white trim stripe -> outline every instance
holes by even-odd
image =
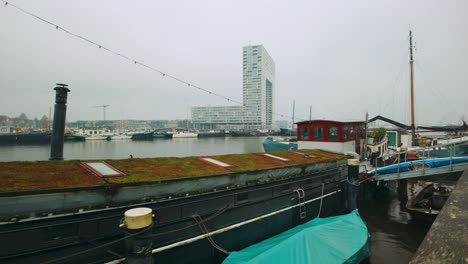
[[[264,153],[266,154],[262,154],[265,156],[276,159],[283,161],[290,161],[290,159],[288,159],[277,156],[270,154]]]
[[[212,163],[219,166],[227,168],[228,167],[233,167],[233,165],[228,164],[212,158],[199,158],[207,162]]]

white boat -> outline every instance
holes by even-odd
[[[86,137],[84,138],[87,140],[110,140],[112,135],[114,135],[111,130],[112,129],[106,128],[83,128],[85,129],[80,129],[77,135],[81,135]]]
[[[116,134],[111,136],[111,140],[122,140],[131,139],[132,137],[131,135],[123,134]]]
[[[193,132],[187,131],[178,131],[180,132],[176,132],[173,134],[173,138],[197,138],[198,136],[198,134]]]

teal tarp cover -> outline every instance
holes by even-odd
[[[236,252],[231,252],[228,257],[224,260],[223,264],[240,263],[276,263],[280,264],[289,263],[293,263],[297,264],[304,263],[358,263],[370,255],[370,237],[366,225],[356,210],[348,214],[325,218],[316,218],[304,224],[295,227],[263,241]]]

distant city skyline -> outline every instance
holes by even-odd
[[[272,2],[267,5],[260,1],[143,2],[137,5],[122,0],[97,2],[88,0],[70,3],[46,0],[38,2],[11,2],[78,35],[83,36],[117,52],[136,59],[139,63],[132,62],[65,33],[61,30],[22,13],[10,5],[0,7],[0,24],[5,25],[0,32],[0,93],[0,115],[17,116],[24,112],[30,118],[48,116],[49,108],[53,108],[55,83],[67,83],[71,91],[68,100],[67,121],[102,119],[102,109],[93,107],[99,105],[112,105],[106,109],[107,119],[113,120],[130,119],[147,120],[162,119],[185,119],[192,105],[233,106],[238,104],[199,90],[197,86],[238,102],[242,101],[242,86],[241,47],[261,43],[274,55],[277,70],[274,109],[276,119],[289,120],[292,114],[292,100],[296,101],[296,120],[308,118],[311,105],[313,119],[363,120],[366,112],[371,116],[382,115],[409,124],[409,96],[408,29],[412,28],[416,45],[415,66],[416,124],[459,124],[468,118],[468,48],[468,18],[465,13],[468,8],[468,2],[461,0],[442,2],[433,0],[427,1],[325,1]],[[147,68],[142,63],[193,84],[189,86]]]

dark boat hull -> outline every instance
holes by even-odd
[[[331,192],[340,191],[323,199],[321,217],[334,215],[344,210],[343,175],[339,168],[318,172],[311,172],[295,177],[265,183],[212,191],[202,195],[191,195],[187,197],[166,199],[162,201],[147,202],[120,206],[112,209],[102,209],[94,212],[78,213],[14,223],[0,225],[0,245],[2,249],[0,256],[0,263],[35,263],[71,255],[123,237],[123,231],[118,227],[123,214],[127,209],[137,207],[151,207],[155,215],[153,249],[202,234],[192,217],[196,213],[204,219],[211,219],[205,223],[208,230],[214,230],[250,219],[298,203],[298,196],[294,190],[301,188],[305,191],[305,199],[309,200]],[[241,249],[316,217],[319,210],[320,200],[306,205],[307,217],[301,220],[298,209],[293,209],[220,234],[212,237],[218,244],[229,251]],[[189,244],[153,254],[157,263],[219,263],[227,256],[211,247],[213,246],[204,239]],[[125,243],[121,241],[103,249],[91,251],[67,259],[60,263],[99,263],[115,259],[125,255]],[[326,183],[322,191],[322,182]]]
[[[201,138],[218,137],[225,137],[225,133],[223,132],[213,132],[215,133],[210,132],[208,133],[198,133],[198,137]]]
[[[154,137],[154,132],[145,132],[141,133],[137,133],[132,135],[131,139],[134,140],[152,140]]]
[[[430,225],[434,222],[439,213],[448,197],[449,193],[435,195],[434,192],[435,191],[434,184],[430,184],[425,187],[414,197],[408,201],[406,207],[412,218],[417,221]]]
[[[50,143],[51,139],[51,133],[11,133],[7,134],[0,134],[0,144],[17,144],[15,143],[22,144],[43,143]]]
[[[153,138],[158,139],[156,138],[163,139],[171,139],[173,135],[168,133],[154,133],[153,136]]]

